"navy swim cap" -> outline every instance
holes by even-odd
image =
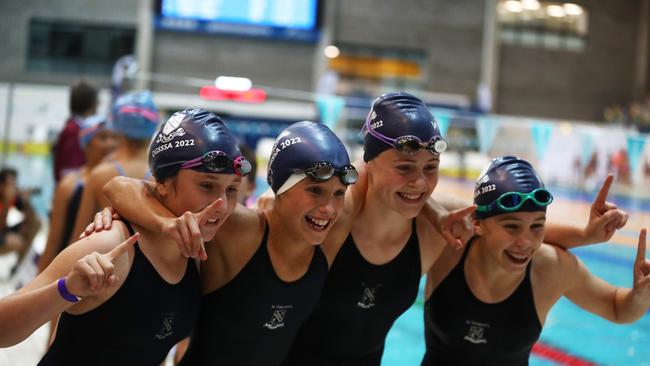
[[[230,162],[241,156],[237,143],[222,120],[216,115],[202,109],[187,109],[173,114],[166,123],[162,125],[152,141],[149,150],[149,163],[150,169],[157,181],[162,181],[167,177],[175,175],[181,167],[181,164],[200,157],[211,151],[219,151],[225,153]],[[219,172],[225,174],[235,174],[234,164],[228,164],[224,170]],[[212,172],[202,165],[191,168],[203,172]]]
[[[494,159],[477,180],[474,192],[474,203],[478,206],[485,206],[493,204],[499,197],[508,192],[529,193],[539,188],[544,188],[544,184],[530,163],[519,158],[511,156],[505,156]],[[475,218],[482,219],[501,214],[515,211],[522,212],[546,211],[546,205],[541,206],[536,204],[531,200],[526,200],[518,209],[509,211],[503,210],[494,204],[487,212],[474,211]],[[549,192],[550,199],[553,199]]]
[[[155,133],[158,126],[159,118],[158,110],[154,103],[150,91],[142,91],[140,92],[132,92],[122,95],[114,102],[112,112],[112,128],[117,132],[126,136],[126,137],[138,140],[148,140]]]
[[[367,122],[376,132],[393,139],[409,135],[415,136],[425,143],[435,136],[441,135],[438,125],[428,108],[420,99],[410,94],[402,92],[394,92],[382,95],[374,101],[370,112],[367,117]],[[370,134],[366,133],[364,141],[364,161],[368,162],[384,151],[393,147]]]
[[[348,153],[340,139],[325,125],[308,121],[294,123],[281,132],[276,139],[268,165],[267,176],[267,181],[274,193],[280,194],[290,187],[280,190],[290,177],[298,170],[305,170],[320,162],[332,164],[335,168],[340,169],[350,164]]]

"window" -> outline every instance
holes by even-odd
[[[499,39],[504,44],[514,44],[526,47],[543,48],[553,50],[563,50],[577,52],[584,50],[588,33],[588,15],[585,9],[578,5],[571,3],[541,2],[537,0],[501,0],[498,4],[497,10],[500,29]]]
[[[27,69],[35,71],[102,74],[110,75],[114,62],[121,56],[133,53],[135,30],[131,27],[108,25],[86,24],[55,20],[32,19],[30,22]]]

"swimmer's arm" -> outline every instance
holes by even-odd
[[[58,252],[58,249],[65,243],[61,243],[66,217],[66,211],[75,183],[76,178],[72,175],[68,175],[62,179],[57,188],[54,195],[48,236],[45,248],[39,259],[38,268],[39,266],[39,273],[43,271],[52,261]]]
[[[20,291],[10,295],[0,300],[0,323],[2,323],[2,332],[0,332],[0,348],[9,347],[21,342],[44,324],[72,306],[73,303],[66,301],[59,295],[57,287],[56,278],[49,281],[47,285],[40,283],[40,287],[35,288],[30,291]]]
[[[567,276],[563,277],[572,279],[570,286],[565,294],[571,301],[584,309],[615,323],[630,323],[639,319],[647,312],[650,305],[650,262],[645,260],[645,230],[642,230],[639,240],[639,245],[634,266],[634,285],[632,289],[614,287],[591,273],[581,261],[571,254],[564,253],[569,259],[562,269]]]
[[[615,205],[607,201],[607,195],[613,181],[613,175],[609,174],[603,183],[590,208],[589,218],[587,223],[584,228],[580,228],[556,223],[547,225],[544,241],[548,243],[565,248],[571,248],[580,246],[608,241],[612,237],[616,230],[620,229],[627,223],[628,215],[625,211],[621,210]]]
[[[92,221],[95,213],[99,209],[96,199],[97,195],[101,193],[101,189],[103,185],[103,181],[97,175],[94,170],[89,176],[85,185],[78,211],[76,217],[72,234],[72,238],[77,238],[85,229],[88,223]]]
[[[116,212],[127,220],[143,227],[149,230],[161,232],[165,223],[165,219],[172,219],[176,218],[154,195],[154,184],[137,179],[121,176],[113,178],[104,185],[103,192]]]
[[[59,254],[45,270],[29,283],[14,293],[0,300],[0,323],[2,327],[0,334],[0,347],[9,347],[22,341],[44,324],[70,308],[86,301],[94,301],[93,297],[108,289],[119,285],[120,280],[113,274],[118,272],[117,267],[121,269],[120,273],[128,273],[128,267],[124,272],[124,266],[128,266],[127,250],[135,243],[137,235],[128,239],[120,244],[115,245],[124,239],[124,235],[119,231],[124,229],[117,226],[114,230],[102,232],[72,244]],[[69,302],[59,294],[57,280],[63,277],[70,293],[84,298],[76,303]]]

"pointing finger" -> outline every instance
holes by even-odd
[[[205,225],[210,218],[216,215],[219,210],[224,204],[224,200],[220,197],[197,214],[198,222],[199,226]]]
[[[107,254],[107,256],[111,262],[120,257],[128,251],[128,249],[132,247],[137,241],[140,235],[138,231],[136,233],[114,248]]]
[[[597,209],[605,209],[605,204],[611,185],[613,181],[613,174],[608,174],[607,178],[606,178],[596,196],[593,202],[593,206]]]
[[[646,229],[642,229],[639,235],[639,238],[637,254],[635,262],[637,264],[644,263],[645,261],[646,245]]]

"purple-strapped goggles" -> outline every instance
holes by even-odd
[[[392,146],[402,154],[409,155],[416,153],[420,150],[425,149],[429,150],[433,154],[439,154],[443,152],[447,149],[448,145],[447,141],[442,137],[438,135],[434,136],[427,142],[423,142],[419,137],[412,135],[407,135],[396,138],[392,138],[384,135],[374,130],[370,123],[370,119],[367,119],[364,127],[370,135],[387,144]]]
[[[225,152],[219,151],[209,151],[202,156],[182,163],[181,168],[185,169],[200,166],[202,166],[211,172],[220,173],[225,171],[228,167],[232,165],[234,172],[237,176],[246,176],[252,169],[251,163],[242,156],[238,156],[232,161]]]

